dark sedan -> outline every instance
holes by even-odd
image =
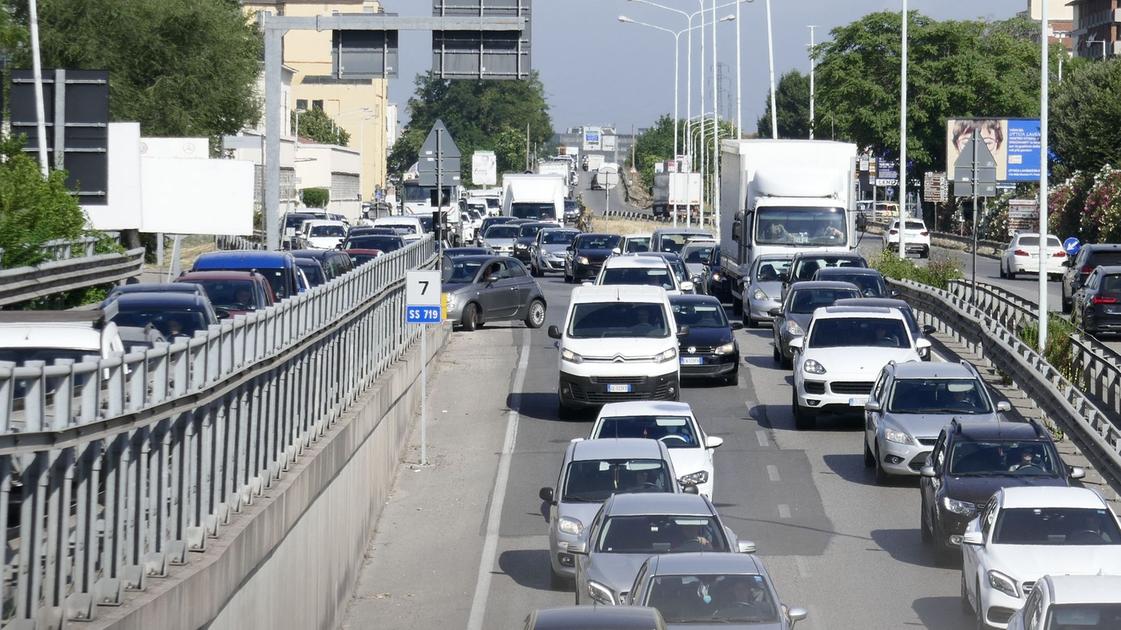
[[[373,249],[349,249],[343,250],[350,258],[353,266],[357,267],[373,260],[382,254],[381,250]]]
[[[789,268],[783,278],[783,297],[789,286],[797,282],[810,281],[820,269],[837,267],[844,268],[864,268],[868,267],[866,259],[858,253],[830,252],[798,252],[792,260]]]
[[[525,223],[520,225],[518,235],[514,242],[513,255],[525,265],[530,265],[531,261],[531,249],[536,240],[538,234],[542,229],[559,227],[556,223],[546,222],[535,222],[531,223]]]
[[[118,310],[111,320],[119,326],[135,327],[142,328],[150,324],[171,342],[180,337],[193,337],[196,332],[207,330],[210,325],[218,323],[218,316],[207,298],[185,293],[133,293],[119,296],[114,302]],[[223,315],[229,315],[222,310]]]
[[[455,258],[463,256],[494,255],[494,253],[491,249],[484,247],[454,247],[452,248],[446,248],[442,250],[442,256],[450,258]]]
[[[245,271],[201,271],[184,273],[176,282],[183,283],[191,283],[201,287],[217,312],[224,311],[231,316],[261,310],[272,305],[275,301],[271,287],[265,277],[258,273]]]
[[[308,283],[308,288],[312,288],[326,283],[328,280],[326,273],[321,263],[317,260],[309,258],[296,258],[296,264],[299,269],[304,275]]]
[[[344,250],[359,249],[374,249],[379,250],[384,253],[388,253],[404,247],[405,243],[404,239],[399,236],[375,234],[370,235],[350,236],[345,240],[340,248]]]
[[[564,271],[565,282],[575,282],[596,277],[607,258],[621,251],[622,237],[614,234],[589,233],[578,236],[569,247],[566,252]]]
[[[1082,246],[1075,258],[1068,257],[1064,263],[1066,267],[1061,283],[1063,312],[1070,312],[1072,308],[1074,295],[1082,287],[1089,276],[1100,265],[1121,265],[1121,244],[1089,244]]]
[[[476,232],[475,239],[477,245],[482,245],[484,242],[483,236],[491,226],[507,223],[515,220],[514,217],[504,216],[489,216],[484,218],[480,226]]]
[[[309,259],[318,261],[323,269],[326,281],[330,281],[352,270],[354,266],[350,256],[341,251],[335,250],[311,249],[307,250],[295,250],[290,253],[297,258],[297,265],[300,259]]]
[[[1099,266],[1089,276],[1075,295],[1073,301],[1072,320],[1089,334],[1113,333],[1121,333],[1121,265],[1117,266]]]
[[[719,300],[715,297],[702,295],[675,295],[669,297],[677,325],[685,330],[686,335],[679,337],[679,356],[681,376],[685,378],[692,377],[719,379],[725,384],[734,384],[738,382],[739,350],[732,331],[742,328],[742,323],[729,321]]]
[[[843,282],[820,282],[810,281],[793,285],[786,295],[780,308],[772,309],[769,314],[772,318],[773,344],[773,359],[784,367],[791,367],[793,354],[789,344],[792,339],[804,336],[814,312],[817,308],[830,306],[840,299],[861,297],[859,289],[854,284]]]
[[[522,263],[513,258],[500,256],[464,256],[445,260],[442,270],[442,287],[446,297],[447,319],[459,324],[463,330],[472,331],[489,321],[504,320],[523,320],[529,328],[539,328],[545,321],[547,304],[541,288]]]
[[[888,289],[883,277],[879,271],[869,268],[841,267],[831,267],[818,270],[812,279],[816,281],[827,281],[848,282],[857,286],[865,297],[872,298],[885,298],[894,296],[895,292]]]

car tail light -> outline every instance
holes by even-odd
[[[890,235],[893,235],[898,233],[899,232],[895,229],[890,229],[889,232]]]
[[[928,236],[929,234],[929,232],[925,230],[924,230],[920,232],[920,235],[924,236]]]
[[[1014,256],[1023,257],[1027,257],[1031,255],[1026,251],[1022,249],[1018,249],[1014,251]]]
[[[1092,273],[1095,267],[1094,267],[1090,265],[1084,265],[1081,269],[1081,273],[1085,275]]]
[[[1092,297],[1091,302],[1096,305],[1107,304],[1116,304],[1119,302],[1118,298],[1109,296],[1096,296]]]
[[[1053,257],[1062,258],[1063,258],[1067,256],[1066,252],[1062,250],[1061,250],[1054,252]]]

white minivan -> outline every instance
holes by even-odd
[[[597,408],[607,403],[637,400],[678,400],[679,391],[678,330],[666,291],[662,287],[625,285],[607,286],[584,285],[576,288],[572,294],[563,329],[549,326],[549,336],[560,341],[558,402],[562,418],[577,409]]]

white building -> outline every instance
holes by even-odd
[[[327,207],[328,212],[342,214],[353,222],[361,218],[361,203],[360,186],[362,167],[362,155],[360,151],[335,145],[300,143],[296,149],[295,170],[297,188],[301,190],[312,188],[324,188],[328,190],[330,202]]]

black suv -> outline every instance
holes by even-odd
[[[1091,244],[1082,246],[1076,257],[1067,259],[1064,264],[1067,268],[1062,278],[1061,288],[1062,292],[1062,306],[1064,314],[1071,312],[1074,296],[1083,285],[1091,272],[1097,267],[1103,265],[1121,265],[1121,244]]]
[[[920,529],[922,540],[928,546],[942,548],[956,548],[967,525],[974,518],[998,489],[1006,487],[1031,486],[1070,486],[1072,481],[1084,477],[1082,469],[1068,467],[1062,460],[1048,431],[1035,421],[964,422],[955,419],[941,431],[927,466],[921,469],[921,508]]]
[[[782,297],[784,297],[789,286],[797,282],[814,280],[813,279],[818,270],[828,268],[867,268],[868,264],[865,258],[857,253],[809,251],[796,253],[783,277]]]

